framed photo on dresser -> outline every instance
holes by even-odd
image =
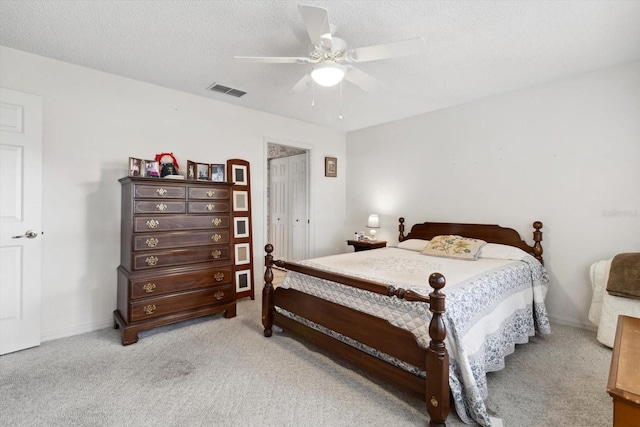
[[[201,163],[197,163],[196,166],[196,179],[202,181],[209,181],[210,179],[210,169],[208,164]]]
[[[211,164],[211,181],[216,182],[224,182],[225,180],[225,165],[223,164]]]
[[[140,177],[141,175],[142,159],[138,158],[129,157],[129,169],[128,176],[135,177]]]

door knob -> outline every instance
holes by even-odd
[[[25,237],[31,239],[36,238],[38,234],[35,230],[29,230],[23,235],[13,236],[13,238],[21,238]]]

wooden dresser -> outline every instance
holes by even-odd
[[[114,313],[115,327],[121,329],[123,346],[137,342],[139,331],[192,318],[226,311],[225,317],[230,318],[236,316],[236,303],[230,229],[231,184],[184,180],[122,177],[121,264],[118,268],[117,308]]]
[[[618,320],[607,389],[613,400],[613,427],[636,427],[640,425],[640,362],[640,318],[619,315]]]

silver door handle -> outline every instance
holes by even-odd
[[[14,236],[11,238],[21,238],[25,237],[31,239],[33,239],[37,237],[38,233],[34,230],[29,230],[23,235]]]

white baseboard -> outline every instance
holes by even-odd
[[[44,333],[41,336],[41,341],[43,342],[67,337],[81,334],[107,328],[108,327],[113,327],[114,323],[113,319],[109,319],[111,320],[106,320],[89,324],[82,325],[69,328],[61,329]]]
[[[548,315],[549,319],[552,323],[556,323],[562,325],[570,326],[575,327],[581,329],[592,331],[596,331],[596,327],[590,322],[584,323],[569,319],[556,316]]]

